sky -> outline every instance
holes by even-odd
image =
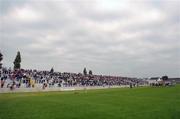
[[[180,0],[0,0],[0,50],[4,56],[3,63],[3,67],[13,67],[13,62],[18,51],[21,52],[22,61],[21,66],[25,69],[50,70],[53,67],[55,71],[64,72],[81,72],[85,66],[88,70],[92,70],[93,74],[114,75],[118,76],[141,77],[150,77],[167,75],[170,77],[180,77]]]

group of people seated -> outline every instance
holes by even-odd
[[[32,88],[37,86],[41,86],[44,90],[47,87],[64,87],[83,86],[112,86],[131,85],[135,86],[147,84],[148,83],[144,80],[139,79],[135,78],[124,77],[116,76],[96,75],[89,74],[85,75],[80,73],[71,73],[63,72],[65,73],[51,71],[47,71],[27,70],[21,69],[17,70],[13,70],[5,68],[3,68],[1,74],[1,81],[0,79],[1,88],[8,88],[12,89],[24,87],[25,88]]]

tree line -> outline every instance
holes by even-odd
[[[21,55],[20,51],[18,51],[13,63],[14,65],[14,70],[21,69]],[[3,55],[0,51],[0,69],[2,69],[2,62],[1,62],[3,59]],[[88,69],[84,68],[83,73],[85,75],[87,75],[88,73],[87,74],[87,70]],[[89,70],[89,74],[89,75],[93,75],[92,70]],[[52,67],[50,71],[52,74],[54,71],[54,70]]]
[[[21,56],[20,51],[18,51],[14,61],[13,63],[14,65],[14,69],[20,69],[21,67]],[[3,59],[3,55],[0,51],[0,69],[2,69],[2,62],[1,62]]]

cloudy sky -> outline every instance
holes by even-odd
[[[52,67],[54,67],[55,71],[68,72],[82,72],[83,68],[85,67],[92,70],[94,74],[118,75],[125,76],[146,77],[167,75],[171,77],[175,77],[180,76],[180,0],[65,0],[30,0],[0,0],[0,49],[4,56],[3,65],[6,67],[13,67],[12,63],[16,55],[17,51],[20,51],[22,56],[22,68],[29,69],[48,70]]]

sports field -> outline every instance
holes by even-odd
[[[180,85],[176,85],[175,87],[157,87],[159,88],[151,87],[145,87],[129,89],[130,88],[112,89],[94,90],[82,91],[60,92],[29,93],[4,94],[0,94],[0,119],[180,119]]]

